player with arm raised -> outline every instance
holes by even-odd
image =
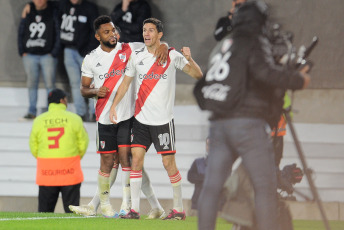
[[[132,55],[128,65],[125,76],[117,92],[113,103],[110,110],[110,120],[116,124],[119,116],[117,107],[121,103],[125,94],[130,88],[130,83],[134,81],[136,93],[135,110],[132,133],[132,141],[131,145],[133,158],[132,159],[132,170],[130,174],[130,178],[132,205],[131,211],[122,218],[133,219],[140,219],[139,213],[140,191],[142,180],[142,170],[145,153],[153,142],[155,148],[162,157],[162,161],[169,177],[173,188],[173,210],[165,219],[185,220],[185,214],[182,202],[181,177],[175,161],[175,137],[174,130],[173,109],[175,96],[176,76],[176,69],[179,69],[196,79],[200,79],[203,75],[201,70],[197,63],[192,59],[190,50],[187,46],[182,48],[183,55],[173,49],[170,49],[167,61],[161,66],[156,64],[156,59],[153,54],[160,44],[160,40],[163,35],[163,25],[158,19],[152,18],[144,20],[143,33],[145,47],[135,51]]]
[[[134,48],[143,47],[144,43],[118,43],[119,35],[109,16],[100,16],[94,22],[94,27],[96,32],[95,37],[101,43],[98,47],[85,57],[82,67],[81,94],[85,97],[96,97],[96,103],[95,108],[97,123],[97,153],[99,153],[101,158],[98,176],[98,189],[93,199],[88,205],[78,206],[70,206],[70,209],[75,213],[88,216],[96,214],[96,211],[100,203],[102,216],[115,218],[119,216],[114,211],[109,201],[110,188],[114,182],[116,178],[118,167],[118,157],[122,167],[123,200],[120,214],[126,215],[126,210],[130,210],[130,194],[129,177],[131,168],[129,159],[130,151],[130,132],[134,110],[134,102],[133,93],[130,89],[122,101],[118,106],[118,124],[114,125],[109,119],[109,110],[118,87],[123,78],[123,74],[130,56]],[[158,213],[153,216],[155,219],[165,212],[157,200],[153,191],[148,176],[143,179],[147,181],[142,189],[152,207]],[[167,46],[163,45],[161,50],[165,50],[165,57],[167,54]],[[94,87],[90,87],[92,82],[94,82]],[[164,61],[166,57],[160,59]]]

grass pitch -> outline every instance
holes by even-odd
[[[197,217],[187,217],[185,221],[174,221],[152,220],[144,220],[145,216],[141,216],[140,220],[108,219],[104,218],[100,216],[87,218],[73,214],[36,213],[8,212],[0,212],[0,230],[15,230],[19,229],[28,230],[46,229],[53,230],[67,230],[71,229],[76,230],[111,229],[130,230],[197,230]],[[320,221],[294,221],[294,230],[321,230],[325,229],[323,223]],[[230,230],[233,225],[222,219],[218,218],[217,223],[217,230]],[[330,221],[331,227],[332,230],[344,230],[344,221]]]

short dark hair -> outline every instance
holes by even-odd
[[[109,16],[105,15],[102,15],[98,17],[94,20],[93,27],[94,25],[94,31],[97,32],[97,31],[103,23],[104,24],[112,22],[111,18]]]
[[[155,25],[157,29],[158,32],[163,32],[163,25],[161,21],[155,18],[149,18],[145,20],[144,19],[143,25],[148,24],[146,23],[151,23]]]
[[[61,99],[64,99],[66,97],[66,93],[62,90],[57,88],[55,89],[50,92],[49,91],[48,98],[48,104],[52,103],[56,103],[59,104]]]

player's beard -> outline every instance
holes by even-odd
[[[114,44],[109,43],[111,42],[109,41],[103,42],[103,45],[109,48],[115,48],[117,44],[117,38],[116,41]]]

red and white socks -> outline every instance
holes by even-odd
[[[89,205],[92,209],[93,207],[95,212],[96,212],[100,204],[99,193],[99,186],[97,186],[96,192],[94,196],[90,202],[89,201],[88,207]],[[109,180],[110,188],[111,188],[115,181],[117,176],[118,168],[118,164],[116,163],[114,163],[113,168],[110,173],[109,176]],[[100,171],[100,169],[98,172],[98,176]],[[98,178],[99,180],[99,175]]]
[[[129,210],[131,206],[130,181],[130,177],[131,167],[122,167],[122,197],[123,195],[122,200],[121,210],[129,211],[127,210]]]
[[[175,175],[169,176],[170,180],[173,190],[173,209],[174,209],[179,212],[183,212],[182,192],[181,183],[181,176],[179,170]]]
[[[131,209],[132,209],[139,213],[140,211],[140,197],[142,181],[142,170],[137,171],[131,170],[130,175],[130,181],[131,199],[131,205],[132,203]]]

